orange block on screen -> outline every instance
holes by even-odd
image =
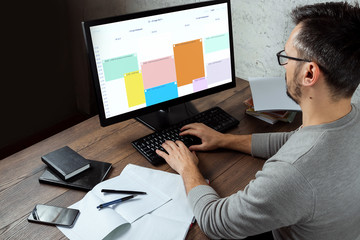
[[[202,40],[200,39],[190,41],[172,45],[173,46],[175,63],[177,82],[178,87],[192,83],[196,79],[200,78],[205,77],[204,61]]]

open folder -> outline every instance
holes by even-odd
[[[75,208],[80,210],[80,215],[72,228],[58,227],[69,239],[158,239],[184,239],[190,226],[194,216],[188,203],[182,179],[179,175],[151,169],[129,164],[124,169],[120,175],[96,185],[93,190],[86,194],[84,198],[70,207]],[[146,192],[146,195],[139,195],[132,199],[122,203],[99,210],[96,208],[99,204],[126,196],[122,194],[109,194],[100,192],[103,188],[112,189],[116,189],[142,191]]]

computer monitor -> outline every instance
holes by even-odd
[[[99,109],[100,124],[105,126],[132,118],[136,118],[149,127],[156,130],[165,128],[197,112],[188,102],[201,97],[235,87],[235,76],[230,4],[230,0],[216,0],[154,10],[83,22],[83,28]]]

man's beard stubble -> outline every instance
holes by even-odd
[[[300,104],[300,99],[302,95],[301,89],[301,85],[297,82],[299,82],[297,76],[298,78],[298,70],[300,70],[298,67],[295,71],[293,79],[293,84],[295,84],[294,95],[291,94],[289,90],[289,86],[287,82],[287,77],[285,72],[286,93],[290,99],[292,99],[296,104]]]

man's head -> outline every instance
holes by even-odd
[[[291,52],[285,52],[289,56],[294,56],[314,62],[313,69],[310,62],[302,61],[292,61],[296,66],[292,73],[287,74],[294,78],[291,84],[289,82],[289,93],[294,96],[294,91],[298,91],[301,97],[301,90],[299,90],[297,75],[291,74],[299,74],[300,68],[305,66],[310,70],[318,70],[314,74],[321,73],[325,80],[330,91],[332,99],[335,100],[342,98],[350,98],[356,89],[360,82],[360,9],[358,3],[353,6],[347,3],[323,3],[319,4],[305,6],[294,9],[292,13],[292,18],[296,26],[287,43],[293,45],[285,49]]]

